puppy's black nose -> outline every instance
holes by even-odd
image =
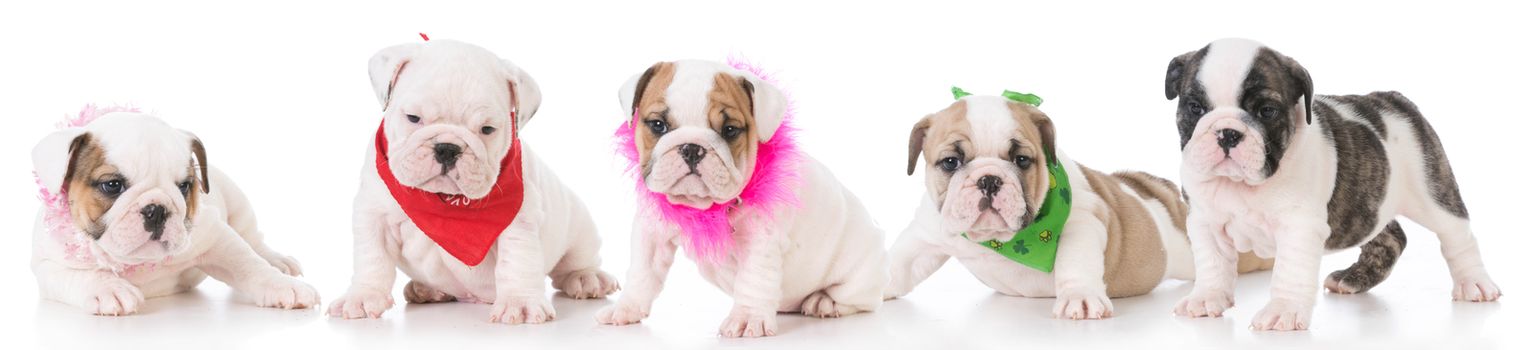
[[[1223,129],[1216,131],[1217,141],[1218,145],[1228,153],[1230,149],[1238,145],[1244,136],[1241,132],[1231,129]]]
[[[439,143],[434,145],[435,160],[441,164],[448,168],[452,167],[462,153],[462,148],[456,144],[444,143]]]
[[[981,177],[977,182],[977,186],[985,197],[993,197],[999,191],[1003,181],[997,176],[991,175],[987,175]]]
[[[140,212],[143,218],[144,229],[151,233],[150,240],[159,240],[164,232],[165,223],[167,219],[167,209],[163,206],[159,204],[152,204],[143,207]]]
[[[690,167],[695,167],[703,158],[706,153],[704,149],[700,145],[688,143],[690,144],[684,144],[680,146],[680,153],[686,163]]]

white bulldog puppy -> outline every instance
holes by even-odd
[[[1005,295],[1058,298],[1051,312],[1056,318],[1099,319],[1113,315],[1112,298],[1147,294],[1166,278],[1189,280],[1193,277],[1192,257],[1185,231],[1187,207],[1174,183],[1142,172],[1122,171],[1109,175],[1076,163],[1056,146],[1056,133],[1050,118],[1032,105],[1002,97],[969,95],[916,123],[910,135],[908,174],[916,172],[919,157],[925,157],[926,192],[910,224],[891,249],[891,283],[885,293],[886,299],[903,296],[954,257],[986,285]],[[1265,268],[1264,261],[1244,256],[1242,271]]]
[[[42,297],[80,307],[98,315],[129,315],[141,310],[147,298],[169,295],[192,289],[209,276],[224,282],[262,307],[305,308],[320,303],[314,288],[292,277],[301,274],[298,262],[265,246],[248,199],[227,175],[208,165],[203,143],[194,135],[174,128],[159,119],[125,109],[96,117],[94,107],[88,107],[79,121],[87,125],[65,128],[44,138],[33,150],[33,162],[45,204],[35,223],[32,265]]]
[[[716,62],[690,60],[658,63],[630,79],[620,91],[621,106],[630,118],[618,134],[633,161],[639,185],[640,207],[634,219],[631,263],[627,277],[628,289],[616,304],[598,312],[597,319],[602,324],[623,325],[637,323],[648,316],[680,244],[696,259],[702,276],[734,298],[734,307],[718,329],[724,337],[757,337],[777,334],[777,312],[796,312],[818,317],[837,317],[876,309],[882,303],[881,292],[887,278],[881,232],[858,199],[844,187],[824,165],[794,149],[791,132],[780,127],[791,112],[784,94],[759,75]]]
[[[405,300],[414,303],[457,301],[491,303],[490,320],[507,324],[540,323],[553,319],[556,313],[546,295],[546,275],[563,294],[575,298],[601,298],[618,290],[615,278],[600,270],[600,240],[587,208],[528,147],[521,144],[518,134],[538,109],[542,95],[534,79],[515,65],[476,45],[446,40],[433,41],[398,45],[380,50],[370,61],[369,73],[383,112],[383,123],[366,150],[354,207],[354,276],[349,291],[329,306],[329,315],[347,318],[376,318],[393,305],[391,291],[398,268],[413,280],[404,287]]]
[[[1298,62],[1259,43],[1244,39],[1224,39],[1171,59],[1165,79],[1166,99],[1178,99],[1177,119],[1182,151],[1182,181],[1191,205],[1188,227],[1197,268],[1195,289],[1173,309],[1177,314],[1194,317],[1219,316],[1232,305],[1236,253],[1250,251],[1262,257],[1276,257],[1271,299],[1250,324],[1254,330],[1303,330],[1309,328],[1317,291],[1321,287],[1320,264],[1323,254],[1362,245],[1359,262],[1325,277],[1324,287],[1336,293],[1361,293],[1386,279],[1405,246],[1405,234],[1395,220],[1402,215],[1436,232],[1454,283],[1452,295],[1455,300],[1494,301],[1502,294],[1485,269],[1457,184],[1437,135],[1413,103],[1397,92],[1377,92],[1366,95],[1314,96],[1311,76]]]

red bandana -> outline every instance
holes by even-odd
[[[490,193],[480,199],[471,199],[464,196],[429,192],[401,185],[389,169],[386,140],[382,123],[375,138],[377,172],[395,200],[414,224],[448,253],[469,266],[476,266],[481,263],[498,237],[510,224],[518,214],[523,201],[524,194],[521,164],[521,147],[514,128],[511,132],[512,143],[508,154],[502,160],[500,173]]]

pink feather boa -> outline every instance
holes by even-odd
[[[664,223],[677,227],[686,241],[689,253],[699,262],[718,263],[734,252],[735,242],[729,216],[732,211],[746,210],[745,225],[757,225],[771,221],[781,208],[799,206],[796,188],[799,183],[799,165],[801,160],[795,140],[797,129],[792,126],[794,111],[792,100],[785,91],[785,98],[789,101],[781,123],[771,139],[758,145],[753,174],[744,187],[736,203],[716,204],[706,210],[670,203],[664,194],[650,191],[645,185],[643,177],[638,170],[640,158],[635,141],[635,127],[637,115],[620,125],[614,136],[618,153],[628,161],[626,171],[635,176],[640,209],[648,208],[659,214]],[[732,56],[727,62],[731,67],[749,73],[770,84],[782,86],[761,68]]]
[[[118,274],[130,274],[138,271],[151,270],[158,264],[153,262],[133,264],[123,264],[112,259],[95,244],[92,239],[75,227],[72,221],[66,187],[60,187],[56,193],[34,173],[35,181],[39,188],[38,199],[42,202],[44,211],[44,224],[50,236],[62,245],[65,258],[70,261],[85,264],[90,264],[109,269]],[[84,127],[103,115],[116,112],[140,112],[139,108],[128,106],[114,106],[101,108],[94,105],[86,105],[75,117],[68,117],[55,125],[60,129]]]

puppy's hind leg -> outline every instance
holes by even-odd
[[[1406,245],[1406,237],[1398,222],[1392,221],[1384,227],[1382,231],[1374,239],[1362,246],[1358,261],[1346,269],[1335,271],[1328,276],[1324,285],[1328,291],[1341,294],[1365,293],[1388,277]]]
[[[889,284],[886,258],[881,251],[865,260],[864,267],[854,272],[857,275],[849,276],[844,282],[829,286],[806,297],[801,304],[801,311],[804,315],[823,318],[834,318],[858,313],[875,311],[883,303],[885,286]]]
[[[617,292],[620,288],[616,278],[600,269],[601,260],[598,254],[601,242],[596,232],[595,226],[583,205],[578,203],[570,232],[569,230],[571,246],[551,271],[550,276],[555,286],[563,295],[576,299],[589,299],[602,298]]]
[[[1476,239],[1471,232],[1468,218],[1457,216],[1445,210],[1432,208],[1422,211],[1427,213],[1415,215],[1408,214],[1409,218],[1435,232],[1440,240],[1441,252],[1447,262],[1454,284],[1452,295],[1455,300],[1478,302],[1485,301],[1494,301],[1503,296],[1500,288],[1494,283],[1486,270]]]
[[[249,246],[264,260],[283,273],[290,276],[302,276],[302,270],[298,261],[291,257],[274,251],[264,243],[264,234],[257,228],[255,213],[244,193],[223,175],[219,174],[216,180],[224,183],[218,187],[225,200],[225,206],[228,213],[228,223]]]
[[[431,287],[422,282],[411,280],[404,288],[403,293],[407,302],[418,304],[435,303],[456,301],[456,297],[447,294]]]

